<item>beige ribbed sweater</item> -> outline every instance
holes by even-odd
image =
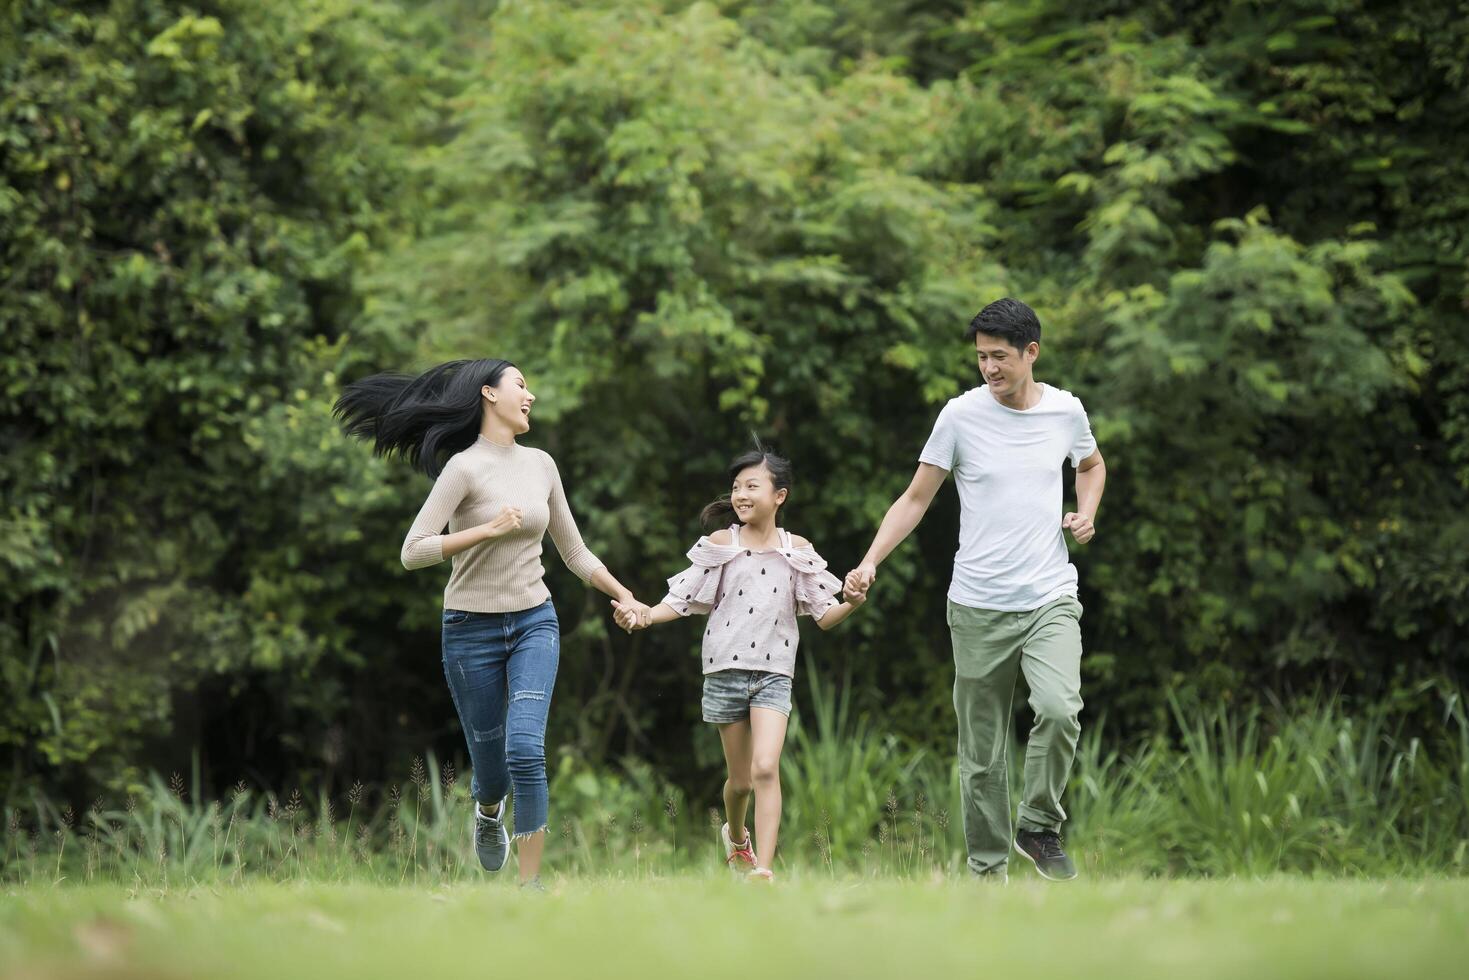
[[[449,458],[404,541],[400,558],[407,569],[425,568],[443,561],[442,540],[445,526],[452,533],[492,521],[507,504],[522,509],[522,528],[465,550],[452,557],[452,570],[444,595],[445,609],[492,613],[520,611],[541,605],[550,595],[543,581],[542,538],[548,530],[566,566],[585,582],[602,564],[585,546],[569,508],[556,464],[545,451],[520,445],[500,446],[481,435],[473,445]]]

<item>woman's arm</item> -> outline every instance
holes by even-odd
[[[548,530],[557,549],[567,567],[585,581],[624,607],[635,611],[639,622],[645,621],[648,611],[647,606],[637,600],[631,591],[625,587],[587,547],[583,541],[566,497],[558,469],[550,455],[545,455],[549,465],[552,486],[549,502],[550,518]]]
[[[465,474],[451,462],[439,476],[405,538],[400,553],[400,559],[405,568],[412,570],[437,564],[474,546],[517,529],[521,526],[521,511],[507,505],[493,521],[448,534],[442,533],[467,491]]]
[[[625,605],[643,605],[636,600],[632,592],[620,583],[605,566],[599,565],[589,578],[589,583],[603,593]]]
[[[559,472],[553,459],[547,453],[544,458],[548,466],[551,483],[549,500],[549,533],[563,561],[571,572],[613,598],[631,594],[609,573],[599,577],[596,572],[605,570],[605,566],[585,545],[569,506]]]
[[[440,543],[443,559],[447,559],[476,545],[519,529],[521,525],[522,515],[520,509],[507,504],[494,520],[468,529],[440,536]]]

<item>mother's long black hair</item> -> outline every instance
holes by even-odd
[[[333,413],[349,435],[372,441],[375,455],[404,457],[411,465],[436,479],[449,457],[476,442],[482,420],[482,386],[497,386],[505,370],[514,365],[503,359],[450,360],[416,376],[393,373],[377,374],[349,384],[335,403]]]

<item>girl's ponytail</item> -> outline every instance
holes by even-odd
[[[729,496],[725,495],[707,504],[702,510],[700,516],[700,522],[705,534],[728,527],[736,521],[736,514]]]

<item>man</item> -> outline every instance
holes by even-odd
[[[971,322],[965,336],[974,343],[984,384],[949,401],[939,415],[910,486],[890,508],[861,564],[846,576],[845,590],[866,595],[879,565],[917,525],[950,471],[954,474],[961,505],[961,524],[947,607],[956,673],[954,691],[968,864],[972,874],[1005,880],[1012,837],[1007,775],[1007,747],[1017,669],[1025,674],[1035,719],[1026,752],[1024,788],[1012,845],[1050,881],[1075,878],[1076,868],[1063,849],[1059,832],[1065,816],[1061,803],[1079,737],[1081,639],[1076,569],[1069,561],[1062,529],[1083,545],[1091,539],[1107,472],[1080,401],[1068,392],[1035,381],[1032,370],[1039,355],[1040,324],[1032,308],[1009,297],[986,306]],[[1075,468],[1076,510],[1062,514],[1062,464],[1068,458]]]

